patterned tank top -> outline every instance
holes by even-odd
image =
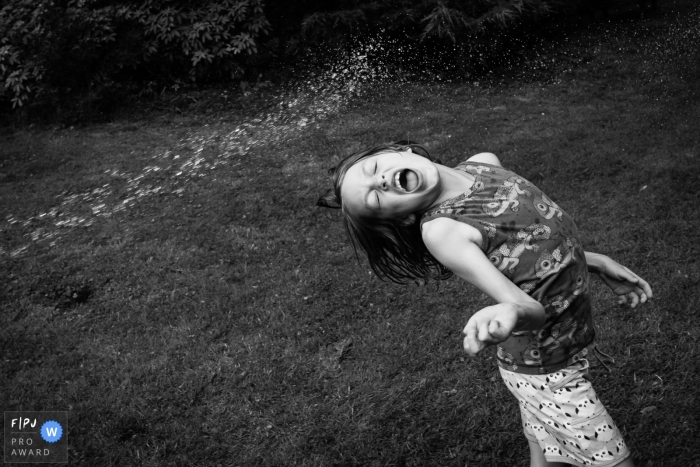
[[[594,338],[587,266],[576,225],[571,217],[535,186],[516,174],[500,167],[482,163],[463,162],[454,168],[475,176],[474,185],[464,193],[422,214],[421,224],[439,217],[445,217],[469,224],[479,229],[483,239],[481,248],[494,266],[519,287],[543,305],[547,316],[544,326],[538,331],[518,331],[497,347],[498,364],[506,370],[529,374],[547,374],[568,366],[580,358]]]

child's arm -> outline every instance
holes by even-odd
[[[589,271],[598,274],[603,281],[615,294],[619,296],[619,304],[629,303],[632,308],[636,307],[640,303],[644,303],[653,296],[651,287],[646,281],[630,270],[605,255],[585,251],[585,255]]]
[[[516,330],[538,330],[545,322],[545,313],[542,305],[523,291],[500,272],[489,260],[478,245],[481,241],[481,232],[473,226],[447,218],[438,218],[424,224],[422,230],[422,236],[426,246],[433,256],[442,264],[451,270],[458,276],[475,286],[495,300],[498,304],[481,309],[470,318],[465,328],[464,348],[471,356],[475,355],[487,346],[504,341]]]

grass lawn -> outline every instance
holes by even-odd
[[[325,170],[352,150],[408,137],[420,142],[450,166],[481,150],[495,152],[507,166],[536,184],[576,219],[586,250],[607,254],[646,278],[654,289],[654,300],[638,309],[621,308],[599,280],[592,281],[599,347],[616,359],[611,372],[594,365],[595,387],[625,435],[637,466],[700,466],[700,410],[698,230],[700,226],[700,66],[698,12],[679,15],[663,3],[662,15],[643,21],[621,21],[598,27],[530,64],[549,67],[541,80],[515,80],[506,84],[425,82],[376,85],[357,95],[342,91],[308,94],[302,86],[256,108],[256,102],[221,96],[219,112],[152,114],[76,128],[29,128],[6,130],[0,135],[0,389],[3,410],[68,410],[71,466],[330,466],[526,466],[528,454],[516,403],[499,378],[493,349],[472,360],[461,349],[461,331],[471,313],[490,303],[484,295],[456,279],[436,285],[402,287],[375,279],[364,261],[359,265],[336,216],[313,206],[328,185]]]

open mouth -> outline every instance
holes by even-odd
[[[396,188],[402,191],[409,193],[413,191],[418,187],[419,181],[418,174],[410,169],[405,169],[396,173],[394,179],[394,184]]]

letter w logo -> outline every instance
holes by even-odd
[[[57,435],[58,428],[56,427],[48,427],[46,428],[47,436],[52,437],[56,437]]]

